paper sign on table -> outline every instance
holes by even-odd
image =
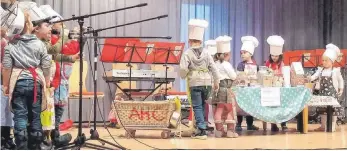
[[[272,106],[270,107],[280,106],[280,88],[272,87],[268,87],[270,88],[261,88],[261,105],[264,106]]]

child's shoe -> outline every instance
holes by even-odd
[[[195,133],[196,134],[193,134],[192,138],[196,139],[205,140],[207,139],[207,134],[206,130],[198,128]]]
[[[250,131],[255,131],[259,130],[259,127],[258,127],[254,125],[250,126],[247,126],[247,130]]]
[[[236,131],[242,131],[241,123],[240,126],[238,123],[235,128]]]
[[[237,132],[236,134],[234,127],[235,129],[235,123],[234,125],[235,122],[231,123],[227,123],[227,137],[230,138],[237,138],[238,136]]]
[[[271,131],[274,132],[278,132],[279,130],[278,126],[276,125],[278,124],[271,124]]]

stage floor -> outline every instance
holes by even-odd
[[[268,130],[265,132],[262,130],[252,132],[248,131],[243,131],[242,135],[238,138],[218,138],[210,137],[206,140],[198,140],[187,137],[180,138],[160,139],[161,131],[149,130],[140,130],[136,132],[136,138],[140,141],[154,147],[161,149],[338,149],[347,148],[347,125],[339,125],[337,132],[332,133],[316,132],[310,132],[307,134],[300,134],[296,132],[278,133],[273,133]],[[127,139],[124,137],[125,131],[124,129],[119,129],[109,128],[110,132],[117,142],[128,149],[153,149],[142,144],[133,139]],[[100,138],[114,143],[113,139],[112,139],[105,128],[101,127],[97,127],[100,137]],[[68,131],[62,133],[70,132],[75,140],[78,130],[76,127]],[[83,128],[84,133],[88,138],[90,137],[89,128]],[[312,130],[320,126],[316,124],[309,124],[309,130]],[[288,127],[293,130],[296,128],[296,124],[288,124]],[[97,141],[87,141],[93,144],[102,145]],[[258,126],[262,125],[261,122],[256,122],[257,127]],[[81,148],[85,150],[89,148]],[[269,130],[270,125],[268,125]]]

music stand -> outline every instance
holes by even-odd
[[[154,80],[155,82],[160,84],[153,89],[147,89],[151,92],[143,99],[145,100],[157,90],[162,84],[166,83],[166,89],[165,94],[167,94],[167,84],[175,79],[168,78],[168,64],[179,64],[180,59],[183,51],[184,45],[183,43],[171,43],[149,42],[141,42],[134,40],[130,41],[125,44],[125,40],[118,43],[115,40],[114,43],[107,43],[111,40],[106,40],[104,45],[105,45],[101,56],[101,61],[105,62],[114,63],[126,63],[129,68],[129,78],[123,78],[126,80],[116,80],[120,78],[114,78],[104,77],[106,80],[106,82],[115,82],[116,86],[131,100],[133,100],[131,93],[127,93],[127,91],[142,90],[147,90],[145,89],[131,89],[131,82],[133,81],[132,76],[132,63],[149,64],[162,64],[166,66],[165,73],[165,79]],[[127,90],[120,87],[117,83],[121,81],[129,81],[129,89]]]

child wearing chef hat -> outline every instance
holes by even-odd
[[[212,125],[214,123],[213,118],[215,110],[215,106],[211,105],[212,97],[213,96],[210,96],[205,107],[205,116],[208,129],[214,129]],[[205,42],[205,47],[208,52],[214,60],[215,62],[216,60],[215,55],[217,52],[216,41],[214,40],[208,40],[206,41]],[[212,77],[212,72],[211,75]]]
[[[0,47],[1,45],[0,62],[0,69],[2,69],[2,64],[4,53],[5,48],[11,41],[14,36],[19,34],[23,31],[24,25],[24,21],[25,23],[23,12],[19,9],[15,7],[17,3],[9,2],[11,1],[5,2],[1,1],[0,13],[1,15],[1,42]],[[14,125],[13,116],[9,103],[10,103],[9,98],[4,92],[4,88],[2,78],[0,80],[2,93],[1,91],[0,109],[1,115],[0,121],[1,133],[1,150],[14,150],[16,146],[11,136],[11,129]],[[16,14],[12,13],[16,11]]]
[[[241,56],[242,62],[239,63],[237,67],[237,71],[243,72],[247,73],[247,76],[252,77],[256,77],[259,68],[256,62],[253,58],[254,53],[255,49],[259,44],[258,40],[255,37],[251,36],[245,36],[241,38],[242,43],[241,52]],[[254,120],[252,116],[246,116],[247,128],[247,130],[258,130],[259,128],[252,124]],[[236,130],[238,131],[242,131],[242,129],[241,125],[243,120],[243,116],[237,116],[237,121]]]
[[[284,66],[283,59],[283,50],[284,40],[281,36],[275,35],[268,37],[267,42],[268,43],[270,48],[270,52],[269,59],[266,61],[265,66],[272,70],[274,73],[279,75],[282,74],[282,67]],[[277,132],[279,129],[276,124],[272,124],[271,127],[271,131]],[[286,125],[286,122],[282,122],[284,123],[281,123],[282,130],[285,131],[288,129]]]
[[[181,58],[180,65],[180,77],[183,79],[187,79],[188,88],[188,92],[190,92],[191,100],[195,117],[197,129],[193,137],[199,139],[207,139],[207,127],[205,123],[205,116],[204,114],[205,102],[208,98],[212,87],[212,79],[213,77],[214,89],[218,89],[219,85],[219,74],[216,66],[213,59],[206,49],[205,51],[202,47],[202,43],[205,29],[208,25],[208,21],[196,19],[191,19],[188,24],[189,32],[189,49],[185,51]]]
[[[231,64],[229,63],[230,55],[230,42],[232,38],[228,36],[221,36],[216,39],[217,43],[217,51],[216,58],[219,60],[215,62],[220,75],[220,80],[218,92],[214,92],[213,99],[212,103],[217,106],[214,117],[216,130],[215,137],[221,137],[225,136],[231,138],[235,138],[239,136],[235,131],[236,116],[235,97],[234,93],[231,88],[232,84],[232,81],[236,79],[237,75]],[[227,131],[225,134],[222,118],[223,112],[227,112],[227,117],[225,121],[227,125]]]
[[[207,40],[209,41],[205,41],[205,45],[208,52],[212,57],[214,60],[214,61],[218,61],[215,59],[215,54],[217,53],[217,49],[216,42],[215,40]]]
[[[319,67],[315,74],[311,76],[311,81],[318,80],[315,87],[319,92],[320,97],[321,96],[331,96],[337,99],[342,95],[344,87],[344,81],[340,71],[340,68],[334,68],[333,65],[340,53],[340,50],[336,45],[332,44],[328,44],[324,53],[323,52],[322,61],[323,67]],[[321,118],[321,126],[318,128],[314,130],[316,131],[326,131],[327,118],[326,111],[326,107],[320,107],[316,109],[319,113]],[[336,106],[334,109],[332,121],[332,130],[336,132],[336,127],[335,127],[337,119],[337,116],[341,116],[342,112],[343,112],[341,107],[337,108]]]

